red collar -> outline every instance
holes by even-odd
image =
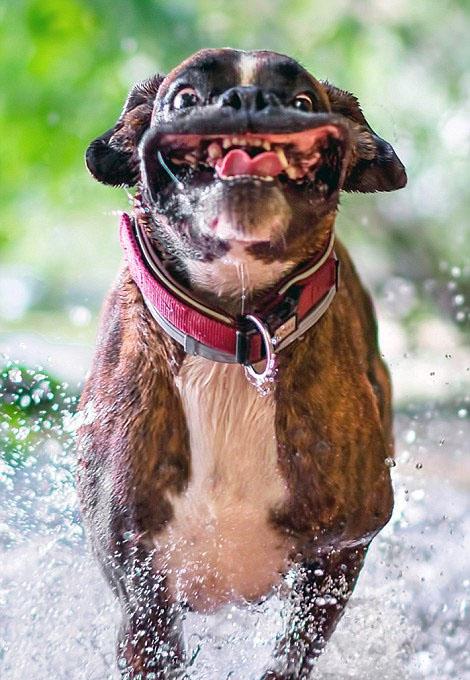
[[[329,307],[337,290],[339,262],[333,250],[334,240],[333,234],[325,251],[314,260],[291,273],[263,298],[250,315],[234,317],[221,310],[208,307],[195,298],[167,273],[145,234],[127,214],[122,213],[120,225],[120,239],[131,276],[141,292],[148,308],[160,326],[172,337],[180,343],[188,354],[197,354],[212,360],[227,363],[254,364],[282,349],[302,335],[319,320]]]

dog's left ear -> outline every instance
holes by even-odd
[[[376,134],[369,125],[362,112],[357,98],[350,93],[335,87],[326,81],[322,84],[328,96],[333,114],[337,113],[346,117],[352,122],[357,134],[355,152],[345,180],[344,189],[348,191],[370,192],[381,191],[392,191],[404,187],[407,181],[406,170],[391,145]]]
[[[150,123],[154,101],[159,87],[164,76],[156,75],[138,84],[130,91],[121,114],[114,127],[93,141],[87,149],[85,159],[87,167],[93,176],[99,181],[106,184],[116,186],[133,186],[139,181],[139,169],[138,146],[139,142]]]

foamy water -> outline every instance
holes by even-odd
[[[425,678],[429,680],[470,679],[470,636],[469,613],[470,591],[470,502],[468,496],[470,474],[463,455],[470,435],[469,424],[461,419],[431,421],[423,416],[414,420],[401,417],[398,426],[399,463],[395,469],[396,505],[393,519],[371,548],[363,571],[347,611],[312,677],[317,679],[398,680]],[[0,593],[0,675],[3,680],[115,680],[114,641],[119,620],[119,611],[92,558],[88,554],[79,519],[73,483],[73,450],[66,451],[53,439],[47,442],[27,466],[14,472],[6,466],[0,471],[0,545],[2,549]],[[188,677],[200,680],[254,680],[260,677],[283,621],[280,602],[273,600],[251,611],[229,607],[210,617],[190,615],[184,623],[189,657],[193,659]]]

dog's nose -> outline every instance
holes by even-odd
[[[222,94],[220,102],[221,106],[229,106],[236,110],[249,111],[253,112],[260,111],[269,106],[275,106],[280,104],[278,98],[271,92],[266,92],[260,88],[255,86],[238,86],[229,89]]]

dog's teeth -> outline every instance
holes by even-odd
[[[254,139],[249,143],[253,146],[257,147],[262,146],[262,141],[259,139]]]
[[[244,139],[245,138],[233,136],[231,141],[233,146],[245,146],[246,144],[246,140]]]
[[[222,144],[222,145],[224,149],[228,149],[232,144],[231,139],[227,138],[224,138]]]
[[[213,142],[208,146],[207,151],[209,158],[214,159],[222,157],[222,151],[220,146],[217,142]]]
[[[271,149],[271,145],[269,141],[265,140],[262,143],[263,148],[267,151],[270,151]]]
[[[283,149],[277,148],[276,153],[282,166],[284,169],[288,167],[288,161],[284,152]]]
[[[305,173],[302,168],[301,168],[294,166],[290,166],[285,169],[285,173],[288,175],[289,179],[294,180],[301,178],[303,179],[305,175]]]
[[[285,169],[285,171],[286,173],[289,178],[289,179],[293,180],[297,178],[297,171],[295,167],[290,166]]]

